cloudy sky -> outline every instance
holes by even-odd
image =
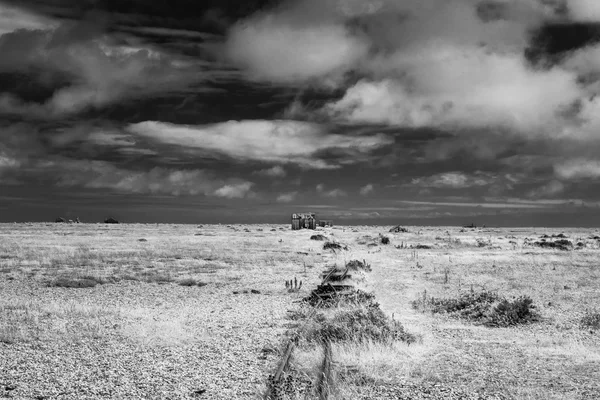
[[[595,226],[600,222],[600,0],[245,0],[0,0],[0,221],[50,221],[59,216],[96,222],[110,215],[129,222],[287,222],[292,211],[309,211],[344,224],[464,224],[560,226]]]

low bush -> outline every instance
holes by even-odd
[[[362,342],[369,341],[386,343],[398,340],[408,343],[413,343],[418,339],[412,334],[408,333],[399,321],[394,321],[388,318],[382,310],[377,307],[362,307],[357,309],[336,311],[329,319],[325,314],[321,313],[316,315],[312,324],[310,322],[304,334],[304,338],[309,342],[322,342],[326,341],[339,342],[347,341]]]
[[[346,265],[346,269],[347,267],[350,271],[355,270],[353,271],[358,271],[363,270],[361,271],[371,272],[372,270],[371,265],[366,263],[365,259],[361,262],[360,260],[350,260]]]
[[[328,250],[330,249],[335,251],[336,250],[348,250],[347,246],[343,245],[339,243],[333,242],[328,242],[324,244],[323,249],[324,250]]]
[[[385,236],[381,236],[380,239],[380,243],[384,245],[388,245],[390,242],[390,241],[389,237]]]
[[[545,241],[545,240],[534,242],[533,244],[538,247],[543,248],[547,248],[560,250],[565,251],[572,250],[573,246],[572,242],[566,239],[558,239],[560,240],[550,241]]]
[[[187,278],[179,281],[178,284],[181,286],[185,286],[189,287],[198,285],[197,284],[197,282],[195,279],[191,278]]]
[[[340,307],[338,306],[350,304],[355,305],[360,305],[368,307],[377,307],[380,305],[375,300],[375,295],[372,293],[366,292],[359,289],[343,292],[338,291],[330,285],[319,285],[307,297],[303,298],[303,301],[314,307],[317,306],[325,308]]]
[[[47,286],[52,287],[75,288],[91,288],[96,286],[99,284],[103,284],[107,282],[99,278],[88,276],[85,277],[79,277],[75,278],[65,277],[61,277],[49,282]]]
[[[582,328],[590,329],[595,330],[600,330],[600,312],[593,312],[589,311],[581,318],[580,323]]]
[[[327,238],[323,235],[319,234],[315,234],[310,237],[310,240],[321,241],[325,241],[326,239]]]
[[[506,299],[493,292],[487,291],[462,293],[458,298],[427,298],[426,295],[412,303],[413,307],[419,309],[428,310],[434,313],[445,313],[462,318],[477,322],[490,327],[505,327],[528,323],[538,320],[539,316],[533,303],[532,299],[527,296],[521,296],[512,300]]]
[[[420,244],[416,244],[418,245],[414,246],[415,249],[430,249],[433,247],[429,245]]]

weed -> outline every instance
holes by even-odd
[[[99,284],[103,284],[107,282],[97,277],[86,276],[86,277],[71,278],[67,277],[61,277],[49,282],[48,282],[47,286],[50,287],[79,288],[90,288],[94,287]]]
[[[380,239],[380,243],[384,245],[388,245],[390,242],[390,241],[389,237],[385,236],[381,236]]]
[[[315,234],[310,237],[310,240],[321,241],[327,240],[325,239],[327,238],[323,235],[319,234]]]
[[[371,265],[366,263],[365,259],[362,262],[358,260],[351,260],[346,264],[346,268],[350,270],[354,270],[358,271],[362,270],[367,272],[371,272],[372,270]]]
[[[433,313],[445,313],[462,318],[477,322],[490,327],[505,327],[532,322],[538,320],[539,316],[535,310],[532,299],[527,296],[521,296],[511,301],[499,296],[496,292],[484,291],[477,293],[473,291],[461,294],[458,298],[427,298],[426,294],[421,298],[412,303],[414,309],[430,310]]]
[[[339,342],[345,341],[364,342],[368,341],[388,343],[396,340],[400,340],[407,343],[411,343],[415,342],[417,338],[405,330],[401,323],[392,320],[387,317],[382,310],[377,307],[362,307],[357,309],[347,310],[340,310],[333,313],[332,317],[328,318],[324,313],[320,313],[315,316],[313,323],[309,325],[307,329],[304,333],[304,338],[309,342],[322,342],[326,341]]]
[[[347,246],[343,245],[339,243],[333,242],[328,242],[324,244],[323,249],[324,250],[328,250],[330,249],[335,251],[336,250],[348,250]]]
[[[580,323],[582,328],[586,328],[594,330],[600,330],[600,312],[593,312],[589,311],[581,318]]]
[[[543,248],[548,248],[561,250],[566,251],[570,250],[574,247],[573,246],[572,242],[566,239],[562,239],[556,240],[554,242],[542,240],[543,241],[539,241],[532,243],[536,246]]]
[[[358,304],[369,307],[378,307],[378,303],[375,300],[375,295],[371,293],[366,292],[359,289],[343,292],[336,291],[336,289],[329,285],[319,285],[316,289],[312,291],[310,295],[304,298],[303,301],[313,306],[319,305],[326,308],[337,307],[348,304],[357,305]]]
[[[181,286],[188,286],[186,287],[196,286],[197,283],[195,279],[191,278],[187,278],[179,281],[178,284]]]

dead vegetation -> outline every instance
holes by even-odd
[[[348,248],[347,246],[337,242],[328,242],[323,245],[323,250],[334,250],[332,251],[341,250],[348,250]]]
[[[499,295],[495,292],[487,291],[476,292],[470,291],[461,294],[454,298],[442,298],[428,297],[425,291],[422,297],[412,302],[414,308],[424,311],[429,311],[435,314],[447,314],[481,324],[490,327],[506,327],[538,321],[540,316],[530,296],[521,296],[509,300]]]

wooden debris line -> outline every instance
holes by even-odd
[[[279,363],[278,367],[275,374],[269,377],[269,380],[267,385],[267,389],[263,398],[266,400],[275,400],[281,398],[281,395],[278,393],[279,389],[282,385],[283,381],[282,377],[288,366],[298,339],[307,326],[309,322],[315,314],[318,307],[314,307],[308,315],[306,320],[302,326],[289,339],[283,356]]]
[[[319,400],[326,400],[329,398],[330,388],[333,387],[332,360],[332,352],[331,345],[330,341],[325,341],[324,346],[324,355],[319,378],[318,389]]]

